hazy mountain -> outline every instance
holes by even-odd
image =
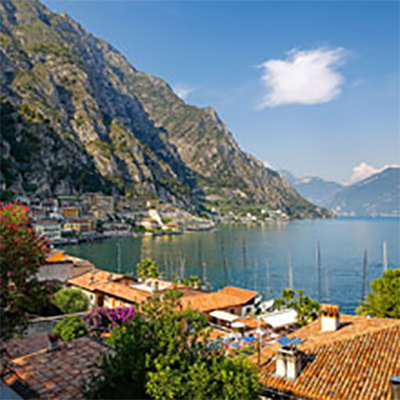
[[[341,215],[371,216],[384,215],[400,216],[400,168],[388,168],[383,171],[345,188],[335,194],[331,200],[325,205],[335,212]]]
[[[333,195],[345,187],[337,182],[329,181],[325,180],[321,178],[313,176],[300,178],[296,177],[288,171],[282,169],[281,173],[287,178],[289,182],[302,196],[308,200],[313,203],[321,206],[325,206],[327,202],[331,199]]]
[[[321,216],[325,212],[304,199],[276,172],[263,166],[260,161],[240,149],[229,130],[212,107],[200,108],[188,105],[175,94],[167,83],[161,79],[137,70],[112,46],[88,33],[67,15],[54,13],[35,0],[3,0],[0,4],[1,29],[0,34],[2,125],[0,183],[4,194],[23,193],[46,196],[51,194],[85,191],[115,191],[153,196],[195,209],[202,205],[225,208],[253,205],[262,205],[283,210],[293,216]]]

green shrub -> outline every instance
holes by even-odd
[[[71,316],[63,319],[57,324],[53,330],[53,332],[58,333],[61,339],[65,341],[69,341],[87,335],[88,333],[86,325],[82,319],[76,316]]]
[[[54,296],[54,303],[62,312],[66,314],[87,311],[88,309],[89,303],[87,298],[80,290],[76,289],[69,288],[65,288],[56,292]]]

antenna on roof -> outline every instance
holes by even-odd
[[[387,249],[387,245],[386,241],[383,241],[383,271],[386,272],[388,268],[388,260]]]
[[[361,300],[363,301],[365,298],[367,291],[368,278],[367,277],[368,259],[367,251],[365,248],[364,252],[363,271],[363,281],[362,296]]]

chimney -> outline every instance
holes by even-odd
[[[59,333],[48,333],[48,351],[51,352],[56,351],[58,348]]]
[[[391,400],[400,400],[400,376],[392,376],[390,380],[391,384],[391,396],[392,394]]]
[[[321,304],[321,328],[322,332],[331,332],[335,331],[339,328],[340,320],[340,310],[339,306],[335,305],[327,304]]]
[[[294,346],[283,346],[277,350],[276,357],[276,376],[279,377],[292,380],[296,380],[299,375],[300,375],[302,367],[302,353]]]

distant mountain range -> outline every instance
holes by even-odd
[[[283,170],[279,172],[287,178],[289,182],[299,193],[301,195],[311,202],[315,204],[323,206],[330,200],[335,193],[344,188],[344,186],[336,182],[330,181],[325,180],[319,177],[314,176],[298,178],[288,171]]]
[[[344,186],[335,182],[326,181],[320,178],[316,177],[297,178],[287,171],[281,171],[297,191],[311,202],[327,208],[339,215],[358,216],[400,216],[400,168],[395,168],[391,167],[352,185]]]
[[[11,197],[16,194],[45,197],[58,194],[100,191],[154,197],[193,210],[241,210],[258,205],[275,210],[280,210],[293,217],[319,217],[327,215],[325,211],[302,198],[280,174],[266,167],[256,158],[242,150],[213,107],[200,108],[187,104],[175,94],[166,81],[135,69],[125,57],[109,44],[85,31],[83,27],[67,15],[54,13],[36,0],[1,0],[0,5],[0,58],[2,66],[0,74],[1,120],[1,157],[0,188],[4,197]]]

